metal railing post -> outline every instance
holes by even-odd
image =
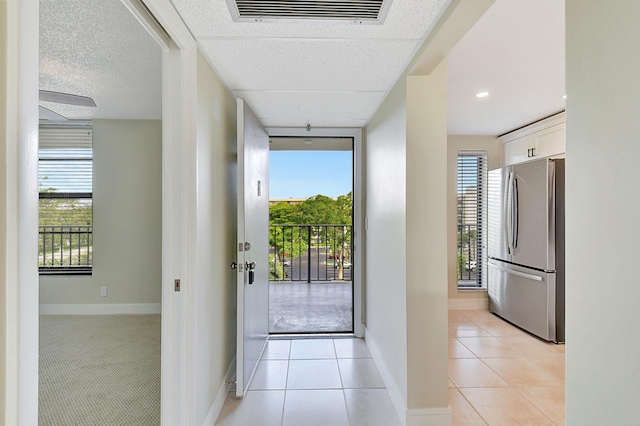
[[[308,272],[307,282],[311,284],[311,225],[307,225],[308,233],[308,242],[307,246],[308,258],[307,272]]]

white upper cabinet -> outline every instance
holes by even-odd
[[[541,157],[547,157],[565,153],[565,123],[561,123],[540,131],[533,134],[534,143],[536,151],[534,155]]]
[[[563,112],[500,137],[502,144],[502,162],[504,166],[530,161],[539,158],[564,155],[565,151],[565,113]]]
[[[524,162],[530,160],[532,149],[534,149],[534,140],[533,135],[529,134],[512,140],[507,143],[503,143],[502,152],[503,150],[503,159],[504,165],[514,164]]]

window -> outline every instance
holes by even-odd
[[[458,288],[481,288],[485,286],[486,279],[484,278],[485,264],[484,259],[486,212],[487,155],[485,151],[460,151],[458,155],[457,172],[457,251]]]
[[[61,125],[56,124],[40,125],[39,132],[39,268],[41,274],[90,274],[92,270],[93,229],[92,208],[92,187],[93,165],[92,128],[90,122],[71,122]]]

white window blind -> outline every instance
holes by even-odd
[[[458,284],[459,288],[476,288],[483,287],[486,281],[484,277],[485,266],[484,259],[486,211],[487,156],[486,151],[460,151],[458,155],[457,168],[457,258]]]
[[[40,126],[39,135],[39,180],[40,192],[88,194],[92,193],[92,164],[93,160],[92,137],[92,129],[90,125],[75,126],[55,125]]]

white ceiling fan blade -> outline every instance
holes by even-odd
[[[69,120],[65,117],[53,111],[42,106],[39,106],[39,118],[43,120],[46,120],[54,122],[65,122]]]
[[[39,90],[39,100],[44,101],[73,105],[91,107],[95,107],[97,106],[92,98],[83,96],[51,91],[43,90]]]

